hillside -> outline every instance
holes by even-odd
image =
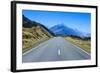
[[[33,21],[30,20],[23,15],[23,23],[22,36],[22,46],[23,48],[22,49],[23,53],[34,47],[47,40],[51,38],[52,36],[53,38],[53,34],[50,32],[49,32],[47,28],[41,24],[37,22]]]

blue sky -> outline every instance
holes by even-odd
[[[68,27],[79,30],[79,31],[87,33],[88,33],[92,32],[89,30],[91,30],[90,26],[91,28],[91,14],[90,13],[86,13],[72,12],[61,12],[47,11],[43,11],[29,10],[23,10],[23,15],[24,15],[31,20],[38,22],[44,25],[48,28],[49,28],[55,25],[59,24],[63,24]]]

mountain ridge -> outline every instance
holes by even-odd
[[[55,35],[60,36],[58,35],[65,36],[72,35],[82,37],[88,37],[88,34],[86,33],[84,33],[78,30],[79,29],[74,29],[67,26],[64,25],[66,24],[57,24],[59,25],[55,25],[50,28],[50,32],[51,30]]]

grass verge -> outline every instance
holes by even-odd
[[[85,40],[73,37],[64,37],[64,39],[72,43],[86,51],[86,52],[91,53],[91,41],[89,40]]]
[[[22,53],[24,53],[29,50],[37,46],[41,43],[46,41],[50,39],[51,38],[45,38],[47,39],[43,39],[36,42],[35,40],[35,44],[33,40],[32,42],[32,39],[28,40],[27,38],[28,43],[26,45],[25,43],[22,49]]]

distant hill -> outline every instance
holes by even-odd
[[[57,25],[56,25],[50,28],[50,29],[55,35],[66,36],[71,35],[78,36],[83,37],[81,36],[86,36],[84,33],[79,31],[80,30],[70,28],[66,26],[63,24],[59,24]]]
[[[52,37],[53,37],[53,33],[49,31],[46,27],[39,23],[35,21],[32,21],[23,15],[23,26],[22,33],[23,37],[22,35],[23,47],[23,52],[24,52],[31,48],[36,46],[37,45],[38,45],[43,42],[47,40]]]

